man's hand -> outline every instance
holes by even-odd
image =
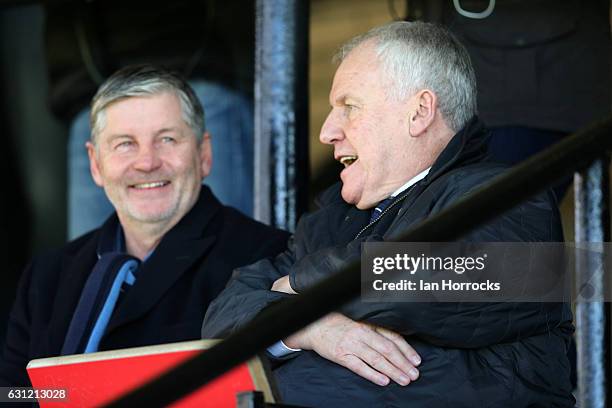
[[[420,364],[421,360],[417,353],[405,340],[402,336],[392,331],[366,323],[356,322],[338,313],[331,313],[284,340],[285,344],[290,347],[314,351],[321,356],[343,366],[374,383],[383,386],[388,385],[391,379],[401,385],[406,385],[418,378],[419,373],[416,367]]]
[[[283,292],[289,294],[296,294],[298,293],[294,291],[290,285],[289,276],[287,275],[276,280],[273,285],[271,289],[272,291]]]

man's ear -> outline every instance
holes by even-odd
[[[210,134],[207,132],[205,132],[202,137],[202,140],[200,146],[200,163],[202,175],[202,178],[207,177],[210,173],[212,165],[213,158],[212,157],[212,148],[210,138]]]
[[[423,89],[413,96],[414,105],[410,112],[409,125],[410,136],[417,137],[425,133],[434,121],[437,109],[437,96],[431,90]]]
[[[96,152],[96,148],[92,142],[86,142],[86,147],[89,159],[90,169],[91,174],[94,181],[98,186],[103,187],[103,179],[100,170],[97,156]]]

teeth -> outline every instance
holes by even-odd
[[[159,181],[161,182],[156,182],[137,184],[133,185],[134,188],[139,189],[144,189],[161,187],[169,183],[165,181]]]
[[[354,163],[358,158],[359,157],[354,155],[352,156],[344,156],[340,158],[340,162],[346,167],[347,167]]]

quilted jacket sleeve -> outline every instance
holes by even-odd
[[[477,348],[512,341],[548,331],[572,319],[568,306],[557,303],[466,303],[362,302],[356,300],[343,307],[343,312],[354,320],[367,321],[393,330],[407,336],[416,336],[436,345],[463,348]],[[475,242],[546,241],[561,240],[560,231],[555,231],[550,225],[560,225],[555,209],[550,207],[546,198],[539,196],[515,208],[497,219],[465,236],[463,240]],[[306,256],[298,262],[290,272],[292,287],[299,292],[324,277],[360,258],[360,242],[354,241],[347,246],[328,248]]]

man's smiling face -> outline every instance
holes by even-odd
[[[320,139],[322,143],[334,145],[334,158],[344,164],[345,168],[341,173],[343,199],[361,209],[371,208],[401,186],[411,177],[418,173],[419,159],[414,157],[413,144],[415,143],[410,136],[409,120],[413,98],[406,98],[402,101],[395,100],[389,91],[392,83],[382,71],[372,40],[360,45],[349,53],[340,65],[335,75],[330,96],[331,111],[321,129]]]
[[[198,197],[201,187],[201,180],[210,173],[211,155],[208,135],[204,135],[204,140],[199,144],[192,130],[183,119],[179,99],[175,94],[167,92],[149,96],[130,97],[114,102],[104,110],[104,127],[97,136],[95,145],[88,143],[88,151],[92,175],[97,184],[104,188],[107,195],[113,204],[122,223],[176,223],[192,208]]]

